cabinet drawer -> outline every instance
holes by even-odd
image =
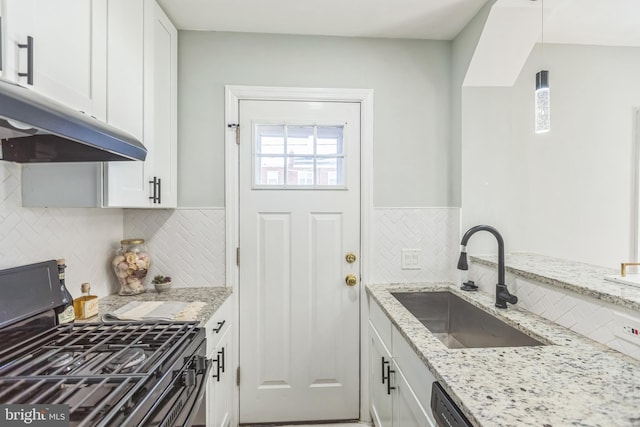
[[[371,325],[375,328],[385,346],[389,349],[392,349],[391,343],[392,345],[391,334],[392,326],[391,322],[387,316],[382,310],[375,300],[369,297],[369,317]]]
[[[206,353],[208,357],[229,328],[232,320],[231,318],[232,313],[230,300],[226,300],[223,304],[213,315],[207,322],[205,326],[206,334]]]

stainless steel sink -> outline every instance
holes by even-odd
[[[449,348],[472,348],[534,346],[546,345],[529,336],[450,292],[398,292],[391,294],[404,306],[442,342]]]

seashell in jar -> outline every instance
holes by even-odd
[[[126,271],[127,275],[129,276],[133,276],[133,274],[134,274],[136,270],[132,269],[133,268],[128,268]]]
[[[118,265],[125,260],[125,257],[121,255],[116,255],[112,261],[112,265],[114,266]]]
[[[127,271],[125,270],[119,270],[117,273],[117,277],[120,279],[126,279],[129,275]]]
[[[135,271],[134,272],[131,276],[137,278],[141,279],[147,276],[147,270],[145,269],[140,269]]]
[[[135,264],[137,267],[137,269],[145,269],[146,267],[146,265],[145,260],[139,259]]]
[[[137,255],[131,252],[127,252],[125,255],[126,262],[130,264],[132,264],[136,262],[138,258]]]
[[[128,263],[124,262],[120,262],[117,266],[118,269],[122,271],[126,271],[129,267]]]

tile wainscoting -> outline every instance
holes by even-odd
[[[372,268],[370,279],[371,283],[400,283],[457,281],[458,276],[456,268],[459,247],[460,225],[460,208],[444,208],[376,208],[374,214],[374,235],[372,240],[374,244]],[[402,270],[401,265],[402,249],[420,249],[419,270]]]
[[[374,245],[371,279],[373,283],[407,283],[419,281],[455,281],[455,261],[457,257],[459,230],[459,208],[377,208],[374,213],[374,235],[371,240]],[[175,286],[220,286],[225,284],[225,210],[221,208],[204,209],[151,210],[127,209],[124,214],[124,237],[129,238],[140,237],[145,239],[153,260],[150,275],[162,274],[172,276]],[[401,270],[401,252],[402,248],[421,249],[420,270]]]
[[[518,305],[525,309],[614,349],[640,360],[640,347],[616,336],[614,331],[617,325],[614,316],[616,312],[637,318],[638,314],[628,309],[610,303],[536,281],[527,279],[506,271],[506,282],[511,292],[519,298]],[[475,281],[481,291],[491,295],[495,295],[495,283],[497,283],[497,272],[495,268],[472,262],[468,273],[468,278]]]
[[[172,276],[173,286],[182,287],[225,286],[225,210],[221,208],[204,208],[200,209],[167,209],[160,210],[126,209],[124,213],[124,238],[143,238],[153,260],[149,273],[150,278],[158,274]]]
[[[78,208],[69,209],[51,208],[23,208],[21,201],[21,165],[2,161],[0,165],[0,269],[8,268],[53,259],[64,258],[68,267],[66,271],[66,283],[73,297],[80,295],[80,283],[90,282],[92,293],[102,297],[119,290],[110,266],[110,260],[122,237],[123,229],[123,209],[100,209]],[[61,187],[60,192],[64,193],[65,189]]]

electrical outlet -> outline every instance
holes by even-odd
[[[420,261],[421,249],[402,249],[401,260],[401,268],[405,270],[419,270],[421,269],[420,265]]]
[[[614,334],[618,337],[630,342],[636,345],[640,346],[640,319],[621,313],[615,311],[613,312],[614,324]]]

